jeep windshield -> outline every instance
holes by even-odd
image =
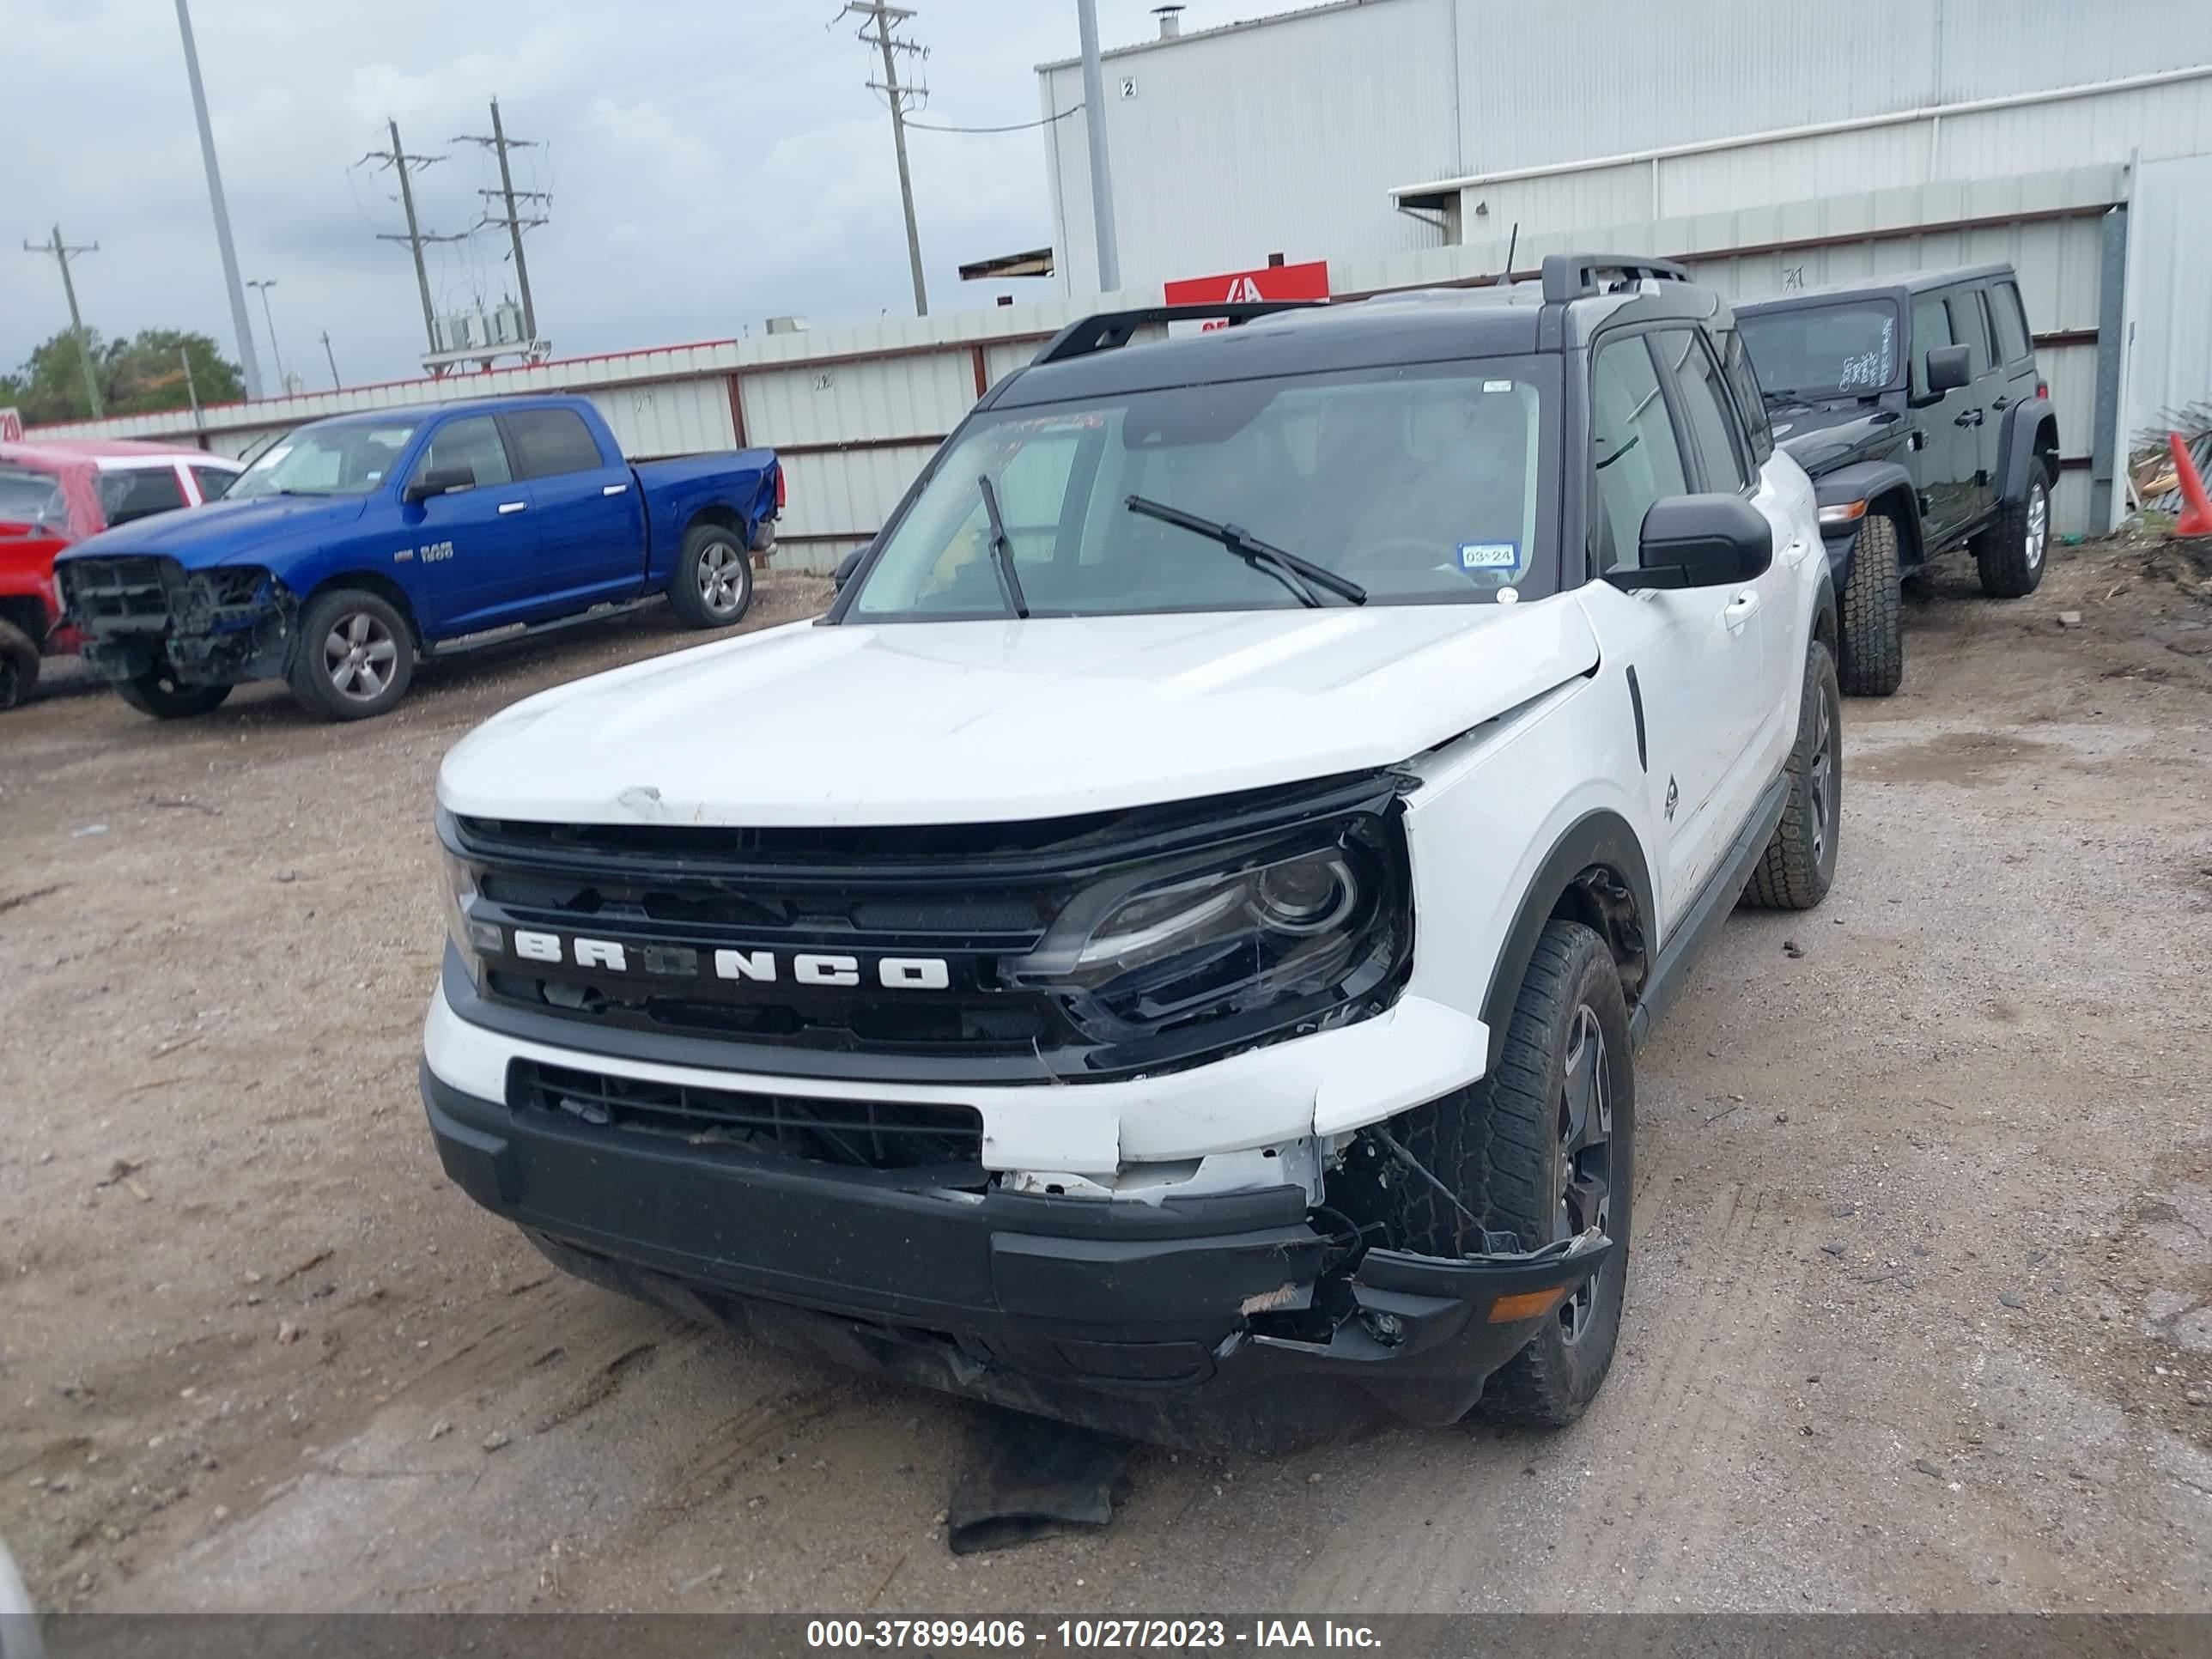
[[[1738,311],[1736,323],[1769,401],[1807,402],[1870,396],[1893,386],[1898,377],[1899,318],[1895,305],[1886,300],[1858,300],[1827,305],[1803,305],[1758,313]]]
[[[302,427],[271,445],[233,484],[222,499],[238,501],[275,495],[364,495],[381,483],[420,422],[408,419],[340,420]]]
[[[839,618],[871,623],[1008,617],[1015,612],[998,561],[987,492],[996,501],[1026,614],[1040,617],[1296,608],[1363,591],[1368,606],[1528,599],[1552,592],[1558,488],[1556,445],[1546,441],[1559,387],[1557,358],[1533,356],[1398,365],[1133,392],[980,412],[948,443],[851,588]],[[1266,553],[1251,557],[1249,544],[1263,544],[1338,580],[1334,593]],[[1237,530],[1250,541],[1241,550],[1191,521]]]

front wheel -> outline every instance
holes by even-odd
[[[1854,554],[1851,574],[1840,598],[1841,644],[1839,681],[1844,693],[1859,696],[1887,696],[1897,691],[1902,678],[1899,534],[1895,520],[1875,512],[1863,519]]]
[[[410,681],[413,664],[412,633],[396,607],[379,595],[364,590],[337,589],[313,599],[303,613],[287,681],[297,702],[308,710],[334,720],[355,720],[381,715],[401,700]]]
[[[1826,645],[1815,640],[1808,648],[1797,736],[1785,766],[1787,793],[1784,813],[1743,896],[1756,907],[1808,910],[1821,902],[1832,882],[1839,841],[1841,794],[1841,708],[1835,665]]]
[[[1618,1342],[1629,1246],[1633,1174],[1634,1082],[1625,1000],[1613,956],[1600,935],[1580,923],[1555,920],[1546,924],[1521,985],[1498,1068],[1484,1080],[1408,1114],[1395,1126],[1406,1148],[1480,1218],[1483,1230],[1510,1232],[1529,1250],[1598,1228],[1616,1245],[1598,1273],[1549,1314],[1528,1346],[1489,1379],[1482,1402],[1486,1417],[1545,1427],[1562,1427],[1579,1418],[1605,1380]],[[1427,1182],[1403,1180],[1392,1185],[1391,1235],[1410,1249],[1449,1258],[1487,1248],[1486,1240]]]
[[[687,626],[701,629],[726,628],[740,620],[749,607],[753,591],[753,568],[738,532],[715,524],[698,524],[687,532],[670,589],[671,606]]]
[[[2028,487],[2021,500],[2001,508],[1996,520],[1972,543],[1981,586],[1985,594],[2000,599],[2027,596],[2039,586],[2046,562],[2050,524],[2050,476],[2046,463],[2039,459],[2033,463]]]
[[[181,681],[166,660],[158,660],[151,669],[130,678],[115,682],[116,691],[130,707],[160,720],[191,718],[209,714],[225,702],[234,688],[229,685],[196,685]]]
[[[40,654],[37,644],[17,626],[0,620],[0,711],[9,710],[27,700],[40,675]]]

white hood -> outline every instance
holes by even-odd
[[[439,799],[457,814],[539,821],[779,826],[985,822],[1048,817],[1205,796],[1389,765],[1407,758],[1594,667],[1598,644],[1579,603],[1564,596],[1526,605],[1436,605],[827,627],[795,623],[634,665],[527,698],[482,725],[447,754],[439,779]]]

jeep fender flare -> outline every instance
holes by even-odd
[[[1822,508],[1863,501],[1880,504],[1879,509],[1899,521],[1900,534],[1900,563],[1909,566],[1924,562],[1926,550],[1917,493],[1909,472],[1895,461],[1865,461],[1845,466],[1814,480],[1816,504]],[[1850,580],[1859,531],[1855,523],[1843,538],[1828,544],[1832,584],[1839,593]]]
[[[1613,925],[1599,929],[1618,957],[1625,945],[1647,957],[1656,950],[1657,917],[1647,862],[1636,832],[1618,811],[1601,808],[1586,812],[1566,828],[1539,864],[1504,935],[1484,997],[1481,1017],[1488,1032],[1487,1076],[1498,1065],[1519,993],[1545,924],[1561,911],[1562,900],[1570,900],[1569,914],[1582,919],[1584,907],[1571,902],[1579,878],[1593,869],[1609,872],[1626,890],[1628,938],[1623,939]]]
[[[2001,471],[1997,481],[1997,498],[2001,504],[2014,504],[2027,496],[2030,467],[2039,452],[2047,450],[2057,461],[2057,423],[2054,406],[2048,398],[2036,397],[2023,399],[2004,412],[1999,449]],[[2049,442],[2042,441],[2047,432]]]

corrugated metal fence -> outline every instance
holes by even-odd
[[[181,410],[46,429],[54,434],[183,438],[233,455],[301,421],[337,413],[534,391],[574,391],[592,397],[633,457],[653,457],[752,444],[773,445],[785,457],[790,488],[777,564],[824,570],[874,532],[936,445],[987,388],[1065,324],[1091,310],[1159,303],[1158,289],[840,329],[659,349],[227,406],[193,416]],[[1528,273],[1544,253],[1582,246],[1686,257],[1702,279],[1741,297],[1881,272],[2005,259],[2015,264],[2060,418],[2066,469],[2054,505],[2061,530],[2089,528],[2101,377],[2119,371],[2100,368],[2100,343],[2118,331],[2108,324],[2109,216],[2128,198],[2127,168],[2105,166],[2014,179],[1906,187],[1692,218],[1637,222],[1519,241],[1514,264]],[[1491,280],[1507,253],[1504,237],[1333,266],[1334,287],[1345,295]]]

